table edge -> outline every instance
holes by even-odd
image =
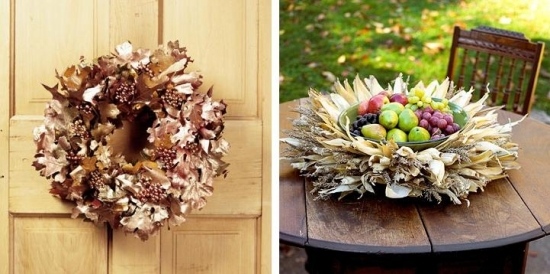
[[[541,229],[533,230],[525,233],[503,238],[478,242],[469,243],[453,244],[446,244],[436,245],[432,244],[433,252],[436,253],[449,252],[466,251],[486,249],[495,248],[506,246],[519,243],[525,243],[544,237],[546,233]]]
[[[372,254],[408,254],[431,253],[442,253],[479,250],[502,247],[519,243],[526,243],[546,236],[546,233],[541,229],[517,235],[500,239],[469,243],[451,244],[444,244],[440,245],[434,244],[423,246],[371,246],[348,244],[312,239],[308,239],[303,246],[306,247],[320,248],[333,251]],[[293,239],[298,238],[290,235],[285,235],[285,239],[279,238],[282,240],[289,240],[289,243],[302,247],[300,244],[292,240]]]
[[[350,244],[346,244],[327,241],[310,239],[306,243],[306,247],[320,248],[329,250],[333,251],[346,252],[360,253],[367,254],[411,254],[432,253],[432,249],[430,245],[420,246],[370,246]]]
[[[279,232],[279,242],[299,247],[305,247],[307,243],[307,239],[303,237],[296,236],[292,234],[281,232]]]

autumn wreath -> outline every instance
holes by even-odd
[[[33,165],[45,178],[52,179],[50,193],[76,204],[72,213],[73,219],[81,215],[97,224],[108,223],[114,230],[119,228],[144,240],[153,235],[164,225],[178,225],[185,221],[185,216],[193,209],[200,209],[205,206],[207,197],[212,194],[214,177],[225,174],[227,165],[221,158],[228,153],[229,143],[221,137],[224,126],[225,102],[212,100],[212,88],[206,93],[199,93],[197,89],[202,83],[202,77],[198,71],[186,72],[187,65],[193,61],[187,54],[186,50],[176,42],[170,42],[154,51],[143,49],[134,50],[129,41],[117,46],[116,53],[99,57],[92,64],[83,60],[57,75],[60,84],[51,87],[43,86],[54,96],[45,109],[44,123],[34,129],[34,138],[37,149]]]
[[[427,85],[420,82],[411,89],[401,75],[386,87],[382,87],[374,76],[362,79],[357,76],[351,86],[346,80],[343,84],[337,81],[332,92],[325,94],[310,89],[308,102],[297,109],[301,116],[294,120],[292,128],[281,141],[289,145],[283,156],[290,161],[292,166],[300,171],[301,175],[309,178],[313,186],[312,191],[316,198],[326,199],[333,195],[342,198],[355,192],[360,199],[366,192],[375,192],[375,185],[385,186],[385,195],[390,198],[421,197],[430,200],[442,201],[443,197],[448,197],[454,204],[468,203],[468,194],[483,189],[489,181],[507,176],[507,170],[517,169],[518,145],[511,141],[511,128],[522,120],[500,124],[497,120],[497,107],[485,107],[489,92],[475,102],[471,102],[473,89],[457,88],[447,79],[442,82],[434,81]],[[434,129],[431,137],[440,138],[442,133],[448,134],[440,141],[434,140],[433,146],[413,148],[406,143],[400,143],[388,137],[389,133],[376,140],[362,136],[356,131],[357,125],[344,116],[346,124],[342,126],[342,114],[361,103],[378,96],[387,97],[395,94],[408,95],[409,101],[403,111],[429,106],[447,111],[444,102],[452,102],[467,118],[460,130],[453,129],[453,124],[441,121],[444,125]],[[381,128],[382,119],[379,115],[380,121],[363,127]],[[411,95],[412,91],[426,98],[423,102]],[[367,136],[375,136],[370,132],[366,132]],[[419,122],[417,129],[423,126]]]

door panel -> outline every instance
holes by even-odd
[[[6,65],[0,68],[0,101],[10,103],[0,104],[0,242],[9,244],[0,245],[0,273],[162,273],[246,273],[269,272],[269,204],[269,147],[269,107],[270,91],[269,58],[265,56],[271,52],[259,45],[269,46],[270,32],[269,14],[270,4],[267,0],[206,1],[146,0],[97,0],[87,1],[53,0],[34,1],[12,0],[0,2],[0,62]],[[126,40],[132,41],[133,46],[153,49],[169,41],[179,40],[194,60],[189,69],[198,69],[204,74],[202,92],[214,85],[214,99],[223,99],[229,105],[224,136],[231,145],[229,155],[223,159],[230,163],[228,177],[215,179],[214,193],[203,210],[192,213],[180,227],[162,230],[160,234],[145,242],[124,233],[70,218],[72,204],[62,202],[48,193],[50,182],[38,174],[31,165],[34,160],[35,147],[32,134],[34,127],[42,124],[44,108],[51,96],[40,84],[52,85],[56,84],[55,70],[62,72],[67,66],[76,64],[82,55],[90,62],[93,58],[114,51],[114,47]]]
[[[50,94],[41,87],[41,83],[50,85],[55,83],[55,69],[62,71],[67,65],[77,62],[80,56],[94,56],[99,51],[95,48],[97,37],[93,35],[81,35],[94,29],[94,24],[98,18],[94,18],[94,1],[49,0],[41,1],[26,1],[12,0],[13,8],[14,39],[14,90],[18,91],[15,99],[15,115],[42,115],[45,105],[51,98]]]
[[[161,266],[160,261],[160,241],[159,237],[153,237],[146,242],[142,242],[141,240],[130,235],[125,235],[124,232],[118,231],[113,231],[112,248],[112,254],[111,273],[126,273],[139,274],[160,273]]]
[[[187,1],[165,0],[163,35],[165,39],[179,39],[188,49],[193,58],[201,63],[193,63],[191,67],[198,66],[205,76],[203,85],[209,87],[214,84],[214,97],[223,98],[228,104],[228,116],[244,119],[254,118],[258,116],[258,79],[253,75],[258,75],[258,0],[206,1]]]
[[[187,225],[175,228],[169,233],[162,234],[161,245],[162,274],[183,273],[255,273],[255,241],[256,221],[252,219],[242,219],[220,218],[215,219],[197,218],[192,218],[187,221]]]
[[[98,229],[94,226],[80,221],[52,216],[48,217],[18,217],[13,221],[14,239],[14,273],[21,273],[105,273],[107,269],[107,234],[105,229]]]
[[[155,49],[158,45],[163,43],[162,39],[159,35],[159,28],[162,23],[158,21],[159,13],[159,2],[148,0],[108,0],[109,16],[109,39],[108,50],[112,50],[116,45],[122,41],[129,41],[136,46],[152,49]],[[111,51],[104,51],[105,53]]]

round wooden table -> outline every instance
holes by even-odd
[[[314,200],[310,193],[311,185],[292,168],[287,161],[280,160],[280,242],[305,248],[308,255],[306,269],[312,273],[523,273],[529,242],[550,234],[550,126],[533,119],[528,118],[512,129],[512,141],[519,144],[519,157],[520,169],[509,171],[509,178],[491,181],[482,193],[471,193],[468,198],[471,203],[469,207],[465,205],[454,205],[449,202],[438,204],[412,198],[392,200],[383,196],[383,189],[377,195],[366,195],[361,200],[347,199]],[[280,136],[285,138],[284,131],[291,128],[291,121],[299,115],[292,110],[303,100],[280,104]],[[521,115],[499,110],[499,122],[520,120]],[[280,145],[282,153],[286,145]]]

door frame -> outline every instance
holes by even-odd
[[[0,97],[0,115],[0,242],[4,245],[9,245],[9,233],[10,221],[8,207],[8,188],[9,156],[8,152],[9,146],[9,120],[11,107],[10,94],[10,73],[9,75],[10,62],[13,62],[10,52],[10,30],[11,26],[10,17],[10,1],[0,1],[0,64]],[[11,247],[5,247],[0,248],[0,273],[8,273],[9,259]]]

